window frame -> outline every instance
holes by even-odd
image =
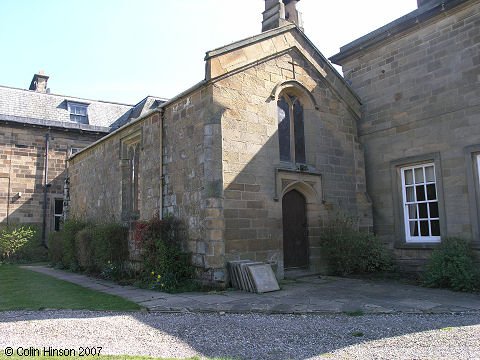
[[[70,158],[74,155],[84,149],[80,147],[70,147],[68,151],[68,158]]]
[[[480,153],[476,153],[474,156],[476,157],[477,169],[476,167],[477,173],[477,187],[478,185],[480,189]]]
[[[469,209],[472,232],[472,247],[476,249],[480,249],[480,144],[476,144],[474,145],[470,145],[464,148],[466,169],[467,182]]]
[[[441,242],[440,220],[440,215],[438,210],[439,204],[435,165],[432,161],[426,163],[416,164],[408,166],[404,166],[400,168],[402,192],[403,219],[405,230],[405,241],[408,243],[437,243]],[[415,222],[419,236],[412,236],[410,233],[410,225],[411,221],[409,209],[413,204],[417,207]],[[427,186],[433,184],[435,185],[435,199],[428,199],[428,193]],[[422,230],[419,223],[426,221],[428,224],[429,236],[421,235]],[[438,227],[440,235],[431,235],[432,231],[432,221],[438,221],[439,223]],[[430,211],[430,204],[434,203],[437,204],[438,217],[432,217]],[[424,199],[421,200],[417,199],[417,186],[424,186]],[[426,177],[426,169],[433,166],[433,181],[428,181]],[[407,188],[413,188],[414,201],[408,201],[407,197]],[[426,204],[425,210],[426,208],[427,215],[422,217],[418,209],[421,204]],[[412,184],[407,184],[405,175],[407,171],[412,171]],[[422,181],[418,182],[415,180],[417,169],[422,169]]]
[[[88,109],[89,104],[70,101],[67,101],[70,120],[72,122],[78,123],[81,124],[89,124]],[[76,113],[75,109],[83,109],[85,114],[85,115],[77,113]],[[78,117],[84,120],[82,121],[74,120]]]
[[[127,221],[139,219],[142,201],[141,196],[141,176],[139,175],[140,165],[140,157],[143,150],[143,129],[139,129],[124,137],[120,141],[120,157],[122,165],[122,220]]]
[[[302,100],[299,96],[286,92],[279,95],[276,103],[277,113],[277,125],[279,141],[278,140],[280,162],[296,165],[307,165],[306,150],[305,123],[305,106]],[[288,117],[289,125],[288,123],[289,141],[289,160],[282,159],[281,155],[282,153],[282,146],[280,132],[280,116],[279,109],[286,110],[279,106],[279,103],[282,99],[288,106]],[[297,152],[299,145],[297,141],[297,131],[299,119],[295,115],[295,107],[298,103],[300,107],[302,116],[301,121],[302,134],[301,135],[303,142],[303,151]],[[298,161],[298,160],[303,154],[303,161]]]
[[[60,231],[60,225],[62,220],[63,220],[64,200],[63,198],[54,198],[53,205],[53,230],[56,232]],[[56,203],[61,201],[62,205],[62,211],[61,213],[57,213],[56,210]],[[58,223],[58,229],[57,226],[57,218],[59,218]]]
[[[440,225],[440,237],[448,235],[443,188],[443,177],[442,172],[441,157],[439,152],[435,152],[401,158],[390,161],[390,165],[391,197],[393,211],[392,212],[392,221],[391,225],[394,233],[394,248],[399,249],[434,249],[442,242],[407,242],[406,238],[405,215],[403,205],[403,200],[401,172],[401,168],[428,163],[433,163],[435,167],[436,188],[438,201]]]

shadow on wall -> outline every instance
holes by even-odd
[[[342,101],[319,79],[310,94],[299,82],[292,80],[274,97],[269,94],[260,99],[264,104],[257,104],[257,108],[233,110],[234,106],[225,106],[227,110],[222,120],[224,189],[225,245],[226,260],[245,259],[268,262],[277,265],[277,276],[282,277],[284,268],[306,268],[312,271],[325,271],[325,265],[320,252],[320,237],[322,224],[338,212],[358,217],[365,226],[371,227],[371,205],[366,196],[362,150],[356,135],[356,121]]]

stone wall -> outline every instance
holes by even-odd
[[[131,142],[131,139],[141,138],[141,150],[139,160],[139,220],[148,220],[158,212],[166,216],[172,215],[182,221],[185,231],[185,239],[184,250],[191,252],[194,265],[202,269],[201,276],[209,282],[222,281],[224,276],[223,213],[223,202],[220,122],[222,110],[213,103],[211,87],[205,86],[170,103],[160,113],[156,113],[131,125],[126,126],[73,158],[69,163],[71,210],[70,215],[96,221],[115,221],[119,222],[123,220],[122,209],[125,205],[124,192],[122,181],[125,177],[122,156],[122,144]]]
[[[160,114],[155,113],[150,116],[132,125],[126,127],[73,157],[69,162],[68,175],[70,179],[70,216],[96,222],[103,221],[122,222],[122,199],[124,195],[122,191],[122,157],[122,146],[125,140],[134,135],[139,134],[141,146],[139,174],[139,219],[148,220],[157,212],[161,212],[161,123]]]
[[[397,36],[345,60],[343,70],[364,103],[364,114],[360,127],[361,142],[365,145],[368,191],[373,200],[374,208],[375,230],[391,247],[395,247],[399,263],[407,269],[416,269],[429,254],[431,246],[406,244],[401,229],[403,225],[402,207],[398,200],[397,189],[393,188],[397,175],[392,169],[396,163],[437,159],[438,164],[437,175],[443,186],[440,190],[443,196],[444,216],[440,220],[443,231],[442,236],[459,236],[473,240],[479,246],[476,183],[476,170],[471,157],[479,152],[480,112],[480,3],[471,1]]]
[[[19,127],[2,124],[0,128],[0,220],[2,224],[10,223],[33,224],[42,225],[43,221],[45,135],[48,131],[50,135],[48,174],[48,183],[52,186],[48,187],[47,208],[47,233],[54,227],[54,199],[63,199],[66,160],[71,148],[83,148],[95,141],[101,135],[95,134],[83,133],[42,128],[27,125]]]
[[[224,280],[223,201],[221,147],[222,143],[220,121],[222,117],[223,109],[212,100],[212,86],[205,86],[169,105],[165,111],[164,120],[163,171],[165,175],[164,182],[164,214],[172,214],[184,222],[187,233],[188,244],[187,249],[193,253],[193,260],[195,265],[206,270],[202,276],[206,280],[212,282]]]

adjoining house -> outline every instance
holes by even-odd
[[[0,217],[2,224],[37,224],[42,230],[42,240],[46,241],[47,233],[58,230],[65,208],[64,199],[66,160],[77,152],[106,135],[112,130],[130,121],[164,100],[157,98],[148,97],[135,106],[102,101],[97,101],[50,93],[47,83],[49,77],[40,72],[33,77],[29,90],[0,86]]]
[[[69,158],[64,202],[72,216],[131,224],[136,220],[171,214],[182,220],[187,230],[185,249],[192,253],[192,259],[206,281],[224,283],[226,262],[235,258],[272,262],[279,278],[289,267],[321,271],[326,267],[320,249],[322,225],[342,213],[358,218],[360,227],[374,230],[394,252],[399,263],[406,271],[421,267],[433,248],[447,236],[469,237],[479,249],[479,203],[480,121],[479,117],[480,37],[480,0],[418,0],[418,9],[344,47],[330,60],[343,66],[344,78],[339,74],[303,32],[296,0],[265,0],[262,34],[207,52],[205,80],[170,100],[147,98],[135,107],[113,104],[107,106],[125,107],[125,111],[104,124],[111,127],[84,141],[92,144]],[[69,116],[83,115],[69,112],[68,98],[62,110]],[[27,135],[37,131],[28,122]],[[63,181],[63,167],[55,177]],[[46,127],[41,127],[38,134],[44,135]],[[62,148],[63,162],[68,150]],[[36,162],[43,157],[31,155]]]
[[[406,270],[415,270],[423,265],[431,250],[447,236],[457,236],[472,240],[473,247],[480,251],[480,187],[480,2],[475,0],[442,1],[438,0],[418,0],[418,9],[375,31],[342,47],[340,52],[331,58],[332,62],[342,65],[345,78],[363,102],[361,119],[358,123],[359,138],[365,149],[368,193],[373,201],[375,231],[394,251],[398,263]]]

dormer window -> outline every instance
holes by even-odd
[[[68,108],[70,115],[70,121],[71,121],[83,124],[89,124],[88,119],[87,110],[88,104],[76,103],[72,102],[68,102]]]

